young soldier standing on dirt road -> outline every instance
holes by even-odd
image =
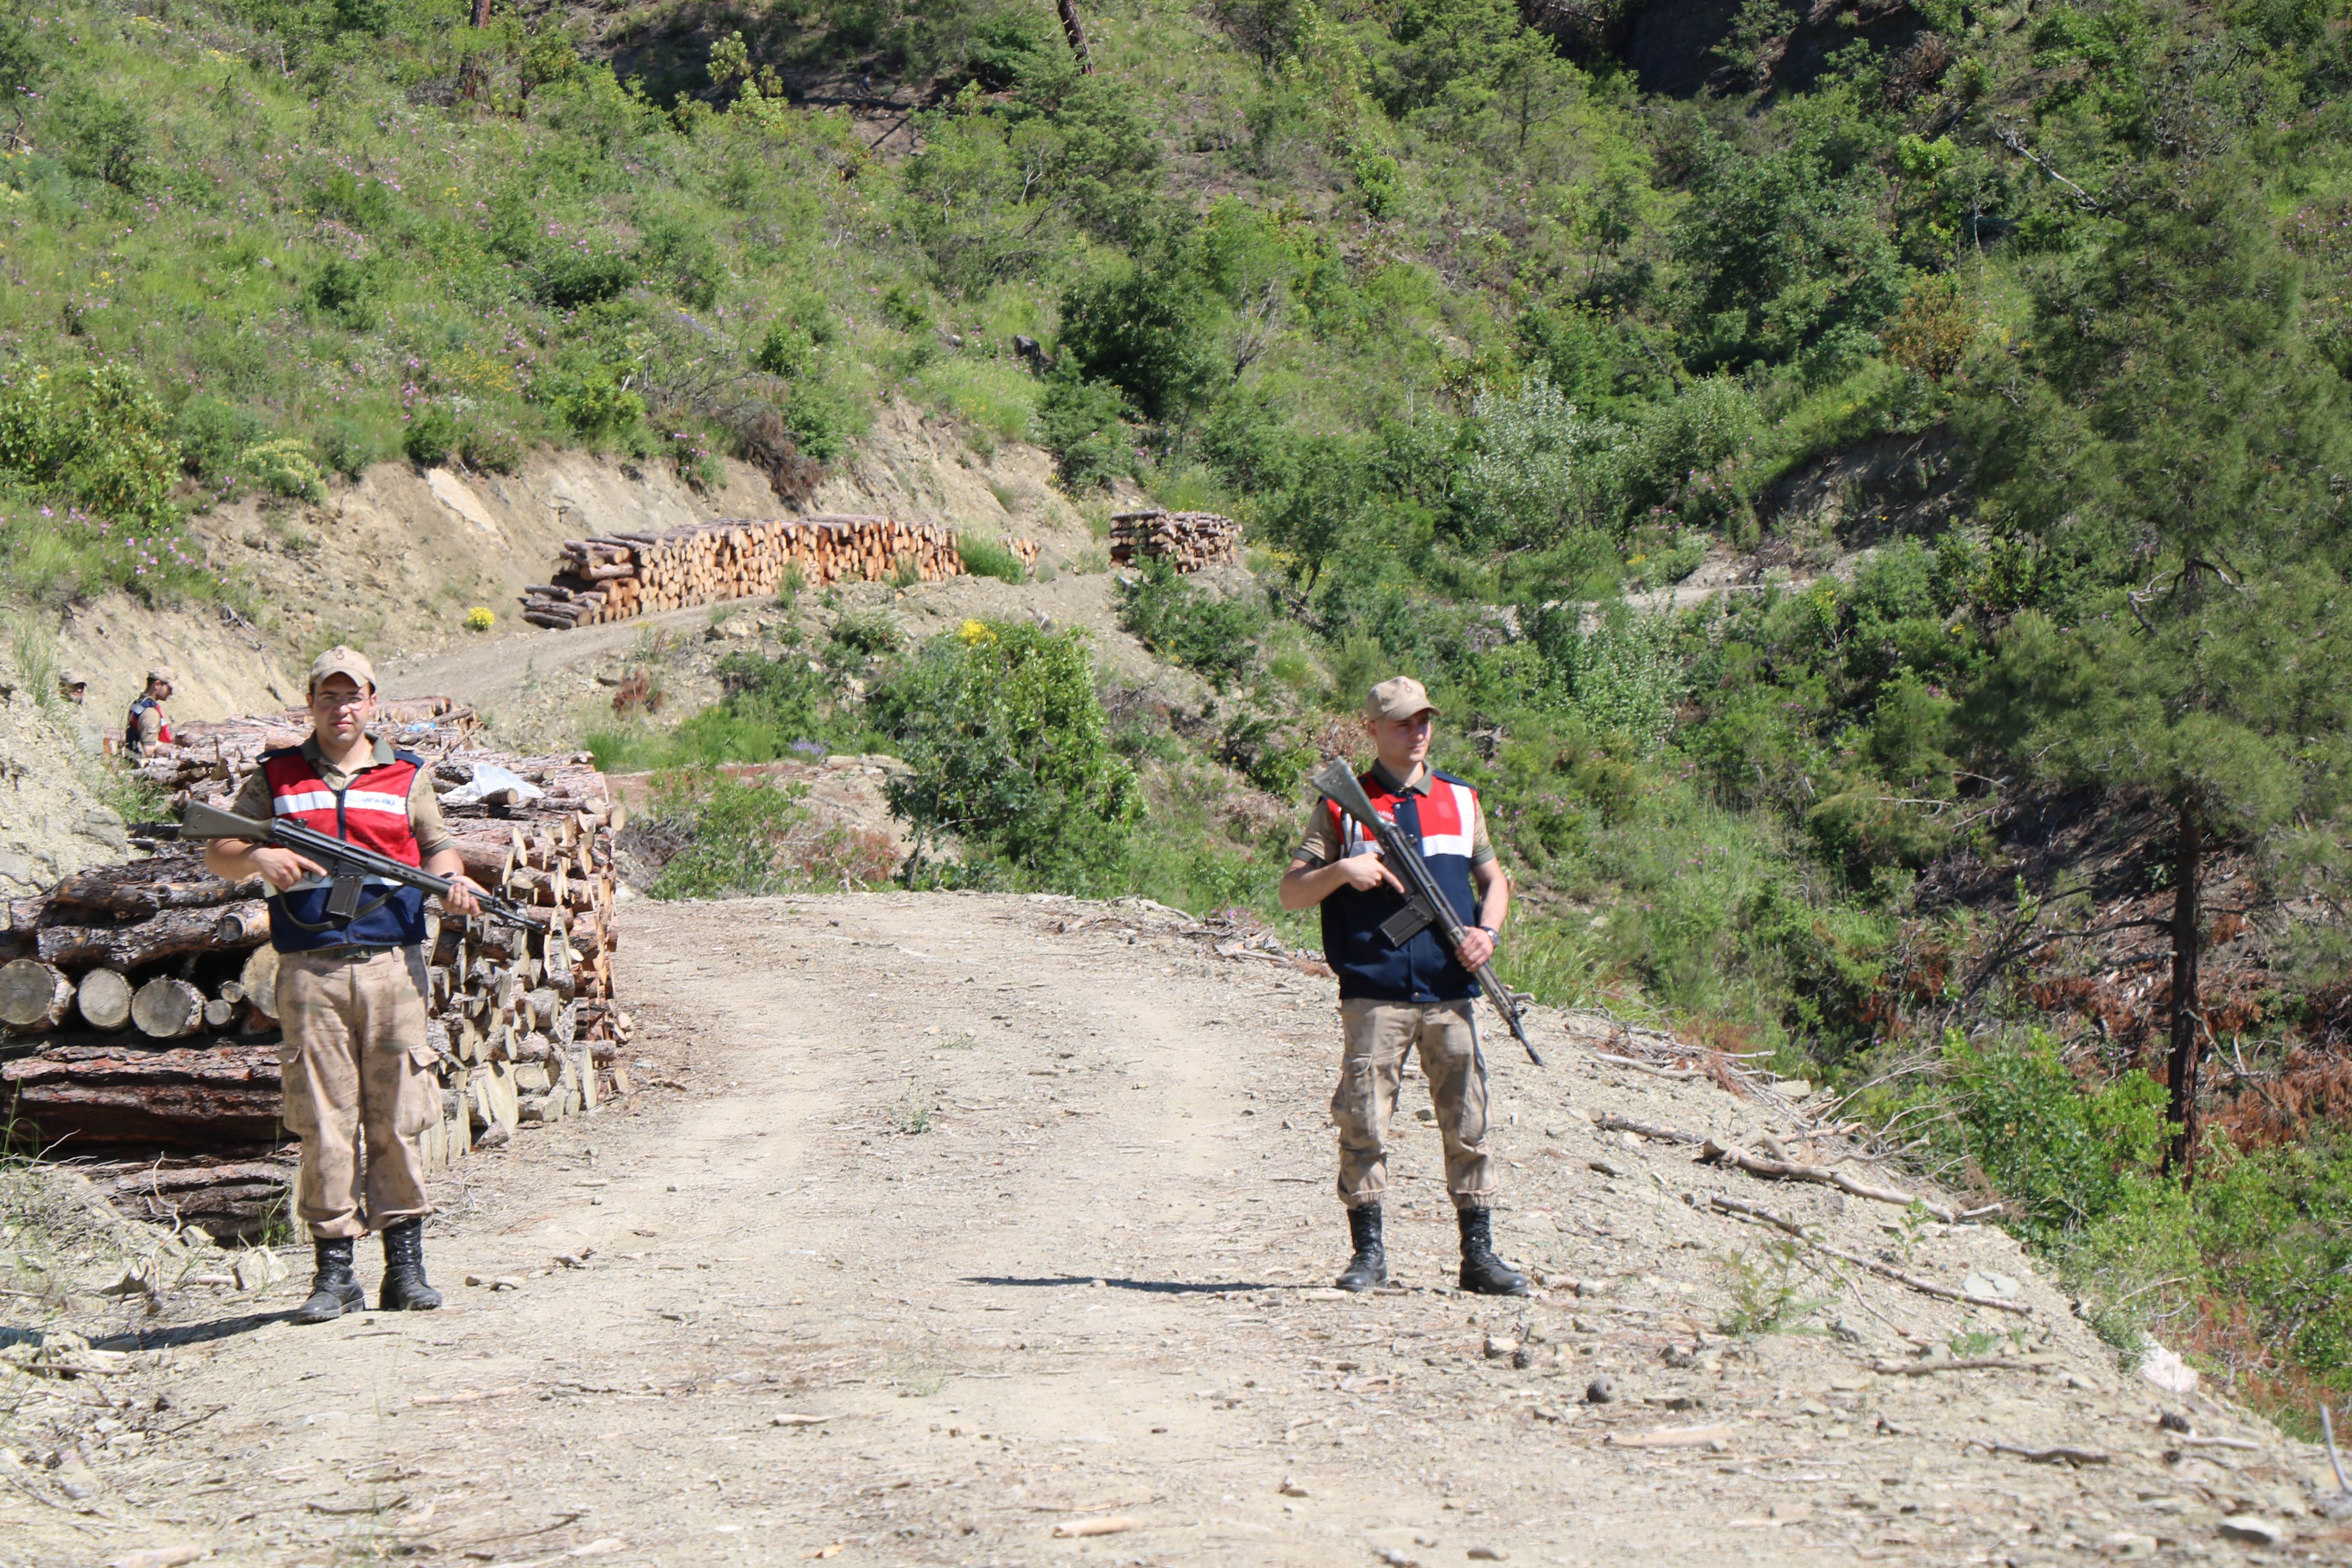
[[[1377,810],[1414,841],[1466,929],[1459,963],[1433,924],[1396,946],[1379,929],[1405,902],[1402,883],[1381,864],[1378,844],[1328,800],[1319,803],[1278,890],[1286,910],[1320,904],[1326,957],[1339,978],[1344,1057],[1330,1110],[1339,1129],[1339,1194],[1349,1215],[1354,1255],[1338,1287],[1361,1292],[1387,1281],[1381,1204],[1387,1184],[1387,1132],[1406,1055],[1418,1047],[1444,1142],[1447,1186],[1461,1229],[1461,1289],[1486,1296],[1527,1294],[1528,1280],[1504,1265],[1491,1248],[1490,1213],[1496,1184],[1495,1163],[1484,1149],[1489,1094],[1472,1009],[1476,986],[1469,971],[1490,957],[1510,900],[1507,880],[1488,841],[1476,793],[1464,782],[1429,770],[1425,762],[1436,713],[1420,682],[1400,676],[1368,693],[1365,721],[1378,760],[1360,781]]]
[[[381,1228],[385,1259],[380,1310],[423,1311],[443,1304],[425,1279],[421,1246],[424,1217],[430,1214],[417,1136],[439,1109],[426,1037],[427,985],[424,893],[400,885],[370,881],[348,921],[328,913],[332,887],[321,867],[289,849],[219,838],[206,850],[207,868],[227,881],[260,876],[276,890],[269,902],[272,943],[280,953],[276,1010],[283,1026],[284,1121],[301,1140],[296,1209],[314,1237],[314,1289],[295,1321],[320,1323],[363,1308],[366,1296],[352,1268],[354,1238]],[[231,808],[250,820],[280,816],[453,880],[447,908],[461,915],[479,910],[420,758],[368,734],[375,706],[372,664],[357,651],[339,646],[320,656],[310,671],[309,704],[314,733],[298,747],[266,751]]]

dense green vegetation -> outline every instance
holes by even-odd
[[[1300,810],[1296,782],[1372,679],[1414,669],[1446,709],[1441,762],[1478,784],[1528,895],[1503,966],[1548,998],[1643,1008],[1855,1093],[1853,1110],[1906,1119],[1952,1178],[2011,1194],[2026,1230],[2106,1300],[2116,1337],[2153,1321],[2269,1398],[2352,1374],[2335,1287],[2346,1176],[2332,1121],[2348,718],[2341,689],[2352,285],[2347,32],[2338,0],[1922,5],[1898,47],[1853,42],[1802,78],[1780,52],[1781,8],[1746,7],[1700,98],[1645,96],[1599,26],[1546,37],[1500,0],[1089,5],[1090,74],[1035,0],[615,14],[595,33],[552,6],[508,5],[478,30],[456,0],[175,0],[149,13],[69,0],[0,21],[0,73],[24,124],[0,165],[0,565],[18,594],[236,592],[187,547],[184,514],[239,490],[298,500],[380,458],[507,468],[533,442],[585,444],[706,480],[713,451],[752,457],[789,489],[847,451],[887,396],[954,419],[974,447],[1035,439],[1075,494],[1120,480],[1249,522],[1263,594],[1223,596],[1154,573],[1121,591],[1129,626],[1216,693],[1187,715],[1096,690],[1079,643],[994,623],[914,649],[882,622],[838,616],[824,646],[730,665],[727,700],[661,736],[616,729],[600,754],[664,767],[887,746],[916,764],[898,804],[962,852],[921,877],[1268,907]],[[856,847],[806,845],[792,811],[701,771],[678,773],[674,814],[709,827],[670,891],[860,875]],[[2253,921],[2265,942],[2198,994],[2217,1023],[2147,1001],[2122,1030],[2050,1000],[2117,955],[2149,979]],[[2057,801],[2125,823],[2106,864],[2010,869],[2017,823]],[[2229,1034],[2228,1096],[2260,1092],[2272,1111],[2188,1126],[2200,1043]],[[870,149],[887,121],[852,112],[866,79],[915,104],[911,153]],[[1674,614],[1658,597],[1712,558],[1753,567],[1748,582]]]

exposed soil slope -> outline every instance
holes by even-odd
[[[969,895],[881,895],[629,908],[623,959],[642,1024],[638,1098],[461,1164],[430,1243],[448,1310],[300,1330],[275,1317],[300,1296],[299,1278],[249,1304],[175,1298],[137,1324],[158,1363],[107,1381],[115,1422],[170,1435],[85,1443],[100,1490],[71,1503],[47,1471],[10,1470],[0,1510],[10,1562],[68,1564],[188,1542],[249,1564],[432,1552],[436,1561],[641,1563],[1136,1562],[1159,1563],[1463,1563],[1478,1548],[1520,1562],[2043,1562],[2071,1548],[2234,1561],[2222,1517],[2259,1511],[2322,1558],[2347,1553],[2310,1505],[2325,1459],[2210,1402],[2165,1398],[2124,1374],[1998,1230],[1899,1226],[1900,1209],[1699,1166],[1688,1147],[1599,1129],[1607,1115],[1804,1150],[1804,1131],[1713,1086],[1611,1067],[1557,1014],[1538,1016],[1549,1069],[1494,1052],[1498,1146],[1510,1162],[1501,1243],[1555,1283],[1529,1302],[1464,1299],[1447,1289],[1453,1237],[1420,1083],[1408,1084],[1391,1227],[1401,1289],[1349,1300],[1326,1289],[1345,1241],[1331,1182],[1332,987],[1262,955],[1222,956],[1150,910]],[[1771,1234],[1685,1203],[1718,1190],[1818,1226],[1832,1244],[1948,1286],[2012,1282],[2030,1316],[1962,1308],[1849,1268],[1851,1285],[1801,1278],[1831,1333],[1722,1339],[1733,1253],[1757,1259]],[[1911,1376],[1872,1370],[1911,1360],[1895,1327],[1927,1340],[2017,1326],[2041,1365]],[[18,1420],[89,1430],[90,1410],[32,1402]],[[1101,1541],[1055,1539],[1054,1529],[1118,1516],[1133,1527]],[[2080,1470],[1981,1446],[2105,1455]],[[1712,1427],[1714,1446],[1636,1447],[1645,1436]],[[2159,1428],[2168,1406],[2221,1447]],[[1614,1403],[1581,1402],[1598,1374],[1615,1380]]]

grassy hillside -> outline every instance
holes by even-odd
[[[1,175],[0,559],[17,595],[239,593],[187,544],[186,512],[247,489],[298,501],[382,458],[501,468],[534,442],[584,444],[695,476],[718,450],[751,457],[793,498],[895,396],[957,420],[972,444],[1038,440],[1077,495],[1119,479],[1248,521],[1264,595],[1223,599],[1156,577],[1128,590],[1129,625],[1221,693],[1199,714],[1087,684],[1060,639],[983,625],[921,651],[853,616],[824,649],[734,670],[735,697],[673,735],[603,742],[677,762],[782,754],[795,742],[889,744],[922,763],[904,807],[974,851],[952,877],[1268,907],[1308,761],[1370,679],[1417,668],[1447,709],[1445,762],[1483,787],[1528,897],[1506,967],[1552,1000],[1609,999],[1842,1086],[1954,1180],[1991,1189],[2113,1313],[2118,1342],[2152,1322],[2290,1414],[2307,1383],[2352,1376],[2352,1303],[2340,1286],[2343,791],[2352,714],[2337,693],[2352,439],[2346,15],[2330,0],[1975,5],[1954,0],[1812,16],[1755,0],[1717,37],[1673,5],[1518,8],[1497,0],[1085,5],[1093,68],[1081,72],[1044,0],[568,8],[498,1],[482,28],[456,0],[163,0],[46,5],[0,22],[0,76],[18,115]],[[1730,588],[1676,614],[1654,606],[1700,567]],[[709,820],[757,838],[760,812],[719,790]]]

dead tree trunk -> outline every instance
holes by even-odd
[[[2193,1184],[2199,1141],[2197,1079],[2200,1054],[2202,1021],[2199,1012],[2200,903],[2204,825],[2196,797],[2184,796],[2179,804],[2174,861],[2176,900],[2171,924],[2172,953],[2170,1000],[2168,1118],[2177,1128],[2166,1159],[2166,1173],[2179,1172],[2184,1188]]]
[[[1092,74],[1090,48],[1075,0],[1057,0],[1057,8],[1069,47],[1082,74]]]

